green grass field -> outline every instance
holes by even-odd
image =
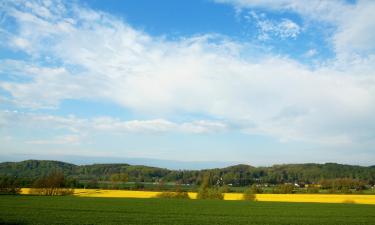
[[[65,197],[23,196],[0,196],[0,224],[165,224],[226,224],[260,224],[265,225],[270,224],[294,224],[302,225],[307,224],[316,225],[329,224],[348,225],[375,224],[375,206],[371,205],[339,204],[290,203],[233,201],[205,200],[149,199],[90,198]]]

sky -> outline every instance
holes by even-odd
[[[185,1],[163,0],[153,1],[83,0],[51,1],[4,0],[0,2],[0,161],[27,159],[31,158],[76,161],[83,163],[114,161],[123,162],[133,159],[157,160],[159,166],[168,167],[168,162],[174,162],[174,167],[186,168],[189,162],[200,168],[218,165],[241,163],[262,166],[285,163],[318,163],[333,162],[368,166],[375,164],[375,7],[375,1],[329,1],[311,0],[308,4],[298,0],[193,0]]]

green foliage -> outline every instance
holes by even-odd
[[[159,194],[158,193],[157,198],[166,198],[183,199],[190,199],[187,192],[163,192]]]
[[[172,224],[187,225],[196,224],[203,225],[216,224],[220,225],[237,224],[245,224],[254,225],[258,224],[277,225],[316,225],[320,224],[329,225],[343,224],[348,225],[374,225],[374,205],[340,204],[296,203],[262,202],[240,201],[223,201],[201,200],[188,201],[181,199],[137,199],[115,198],[80,198],[68,196],[48,196],[44,197],[34,196],[0,196],[0,224],[32,224],[47,225],[64,224],[68,225],[75,224],[104,224],[108,225],[127,224],[133,225],[142,224],[154,225],[159,224]]]
[[[17,179],[14,177],[2,176],[4,177],[0,177],[0,195],[5,194],[19,194],[20,192],[20,188],[18,188],[19,185]]]
[[[334,190],[337,192],[343,192],[343,193],[347,192],[351,189],[353,189],[359,191],[364,190],[366,185],[367,184],[363,181],[357,179],[345,178],[341,178],[337,179],[324,179],[320,181],[320,183],[323,189],[329,189]]]
[[[256,194],[263,193],[263,189],[258,185],[254,184],[250,187],[251,192],[254,194]]]
[[[255,201],[256,197],[255,199],[255,194],[251,188],[248,188],[247,190],[246,188],[243,194],[243,199],[246,200]]]
[[[309,193],[313,194],[314,193],[319,193],[319,188],[315,186],[309,186],[306,188],[306,192]]]
[[[205,188],[203,189],[199,189],[198,193],[197,194],[197,198],[200,199],[216,199],[220,200],[224,199],[224,195],[219,188]]]
[[[231,191],[229,187],[230,186],[224,185],[219,188],[219,190],[223,193],[227,193],[231,192]]]
[[[21,177],[38,178],[46,176],[52,171],[63,171],[64,175],[69,175],[74,173],[74,169],[78,166],[71,164],[57,161],[39,160],[27,160],[20,162],[10,162],[0,163],[0,175],[4,175],[11,176]]]
[[[84,188],[94,189],[99,188],[99,184],[97,179],[92,179],[88,181],[84,186]]]
[[[293,184],[280,184],[282,185],[278,185],[273,189],[273,193],[280,194],[289,194],[293,193],[294,188]]]
[[[137,182],[134,184],[134,189],[137,190],[142,190],[146,187],[145,186],[143,183]]]
[[[251,185],[248,189],[247,187],[244,191],[244,200],[248,200],[255,201],[255,194],[263,193],[263,189],[258,185],[255,184]]]
[[[22,187],[29,187],[35,180],[46,176],[52,171],[61,171],[67,179],[72,181],[70,186],[81,187],[80,181],[86,185],[91,181],[96,180],[97,184],[92,183],[88,186],[98,187],[101,182],[112,182],[112,186],[121,187],[121,183],[125,181],[144,183],[143,182],[155,183],[161,180],[166,183],[169,182],[178,182],[182,184],[199,185],[203,182],[205,173],[210,173],[208,184],[221,186],[231,184],[231,187],[243,187],[251,185],[255,183],[275,185],[286,183],[292,183],[296,182],[309,184],[314,183],[322,183],[323,189],[329,190],[333,188],[339,191],[345,186],[352,191],[361,191],[367,188],[366,185],[375,184],[375,167],[368,167],[344,165],[331,163],[321,164],[297,164],[275,165],[271,167],[254,167],[247,165],[238,165],[220,169],[200,170],[171,170],[153,167],[141,166],[134,166],[127,164],[96,164],[79,166],[67,163],[55,161],[31,160],[11,163],[13,162],[0,163],[0,176],[17,177],[18,185]]]
[[[223,200],[224,198],[224,194],[220,188],[209,188],[206,196],[206,199],[214,199]]]
[[[56,195],[68,195],[73,194],[73,189],[69,188],[66,187],[66,181],[63,173],[59,171],[54,171],[47,176],[38,179],[34,182],[33,187],[30,191],[31,194],[38,195],[45,195],[49,196]]]
[[[111,175],[110,178],[111,182],[127,182],[128,180],[128,175],[124,173],[115,173]]]
[[[30,194],[33,195],[51,196],[58,196],[71,195],[74,193],[74,189],[68,188],[34,188],[30,189]]]
[[[225,198],[224,197],[223,189],[218,187],[212,187],[211,182],[212,184],[212,175],[209,173],[205,173],[202,183],[198,191],[197,196],[198,199],[217,199],[221,200]]]
[[[174,192],[170,192],[170,191],[160,193],[157,197],[160,198],[167,198],[184,199],[190,199],[188,192],[182,190],[180,184],[176,185],[176,188]]]

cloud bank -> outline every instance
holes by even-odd
[[[270,136],[283,141],[301,141],[345,145],[373,141],[375,126],[373,118],[375,114],[375,59],[374,55],[375,39],[371,30],[375,26],[372,13],[375,4],[366,1],[353,5],[332,1],[320,3],[313,9],[297,1],[240,1],[219,1],[233,4],[239,8],[260,7],[295,11],[306,18],[334,23],[338,28],[331,40],[337,56],[313,69],[290,58],[266,52],[262,53],[250,43],[241,43],[219,34],[208,34],[171,39],[167,37],[155,37],[133,27],[125,21],[103,12],[92,10],[79,5],[45,1],[35,2],[6,2],[2,8],[2,21],[13,21],[14,27],[1,26],[1,41],[5,47],[26,55],[28,59],[9,59],[0,61],[0,72],[5,78],[0,81],[0,88],[11,96],[6,98],[16,106],[26,109],[58,108],[61,102],[68,99],[74,99],[112,102],[128,110],[145,115],[151,119],[144,121],[119,121],[113,118],[98,118],[88,121],[77,118],[53,118],[53,121],[73,121],[74,127],[89,123],[96,129],[153,131],[158,132],[172,131],[203,132],[214,130],[225,130],[228,126],[246,133]],[[167,118],[183,114],[202,114],[212,119],[206,121],[174,122]],[[279,34],[293,37],[300,32],[297,24],[291,21],[286,21],[276,28],[287,28],[293,32]],[[341,8],[351,16],[339,16]],[[32,115],[31,120],[40,122],[41,118]]]

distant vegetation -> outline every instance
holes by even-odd
[[[48,177],[55,172],[63,175],[63,182],[59,184],[61,188],[96,188],[119,189],[146,189],[175,191],[175,184],[179,184],[182,190],[197,190],[203,198],[210,198],[214,196],[220,196],[220,192],[232,191],[243,192],[247,189],[255,193],[289,193],[300,192],[315,193],[323,191],[330,193],[345,193],[360,192],[371,189],[375,183],[375,167],[352,166],[332,163],[320,164],[295,164],[275,165],[271,167],[254,167],[247,165],[239,165],[223,168],[204,170],[170,170],[161,168],[123,164],[97,164],[80,166],[63,162],[55,161],[28,160],[20,162],[10,162],[0,163],[0,192],[17,193],[19,187],[42,187]]]
[[[20,192],[20,187],[19,189],[20,184],[18,183],[18,179],[16,179],[13,177],[5,176],[1,176],[0,179],[0,194],[19,194]]]
[[[189,199],[188,193],[184,191],[180,191],[176,192],[162,192],[156,196],[159,198],[165,198],[182,199]]]
[[[212,182],[212,177],[209,172],[204,175],[204,177],[200,187],[198,191],[197,198],[200,199],[218,199],[222,200],[224,197],[224,192],[220,186],[216,184],[215,186],[212,185],[213,181]]]
[[[68,195],[73,194],[73,190],[71,187],[67,187],[65,178],[63,173],[59,171],[53,171],[47,176],[39,178],[33,183],[30,193],[36,195],[44,195],[48,196],[61,195]]]

